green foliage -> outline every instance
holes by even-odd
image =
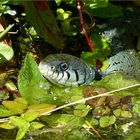
[[[0,33],[0,39],[1,39],[11,30],[14,25],[14,24],[10,25],[4,30],[4,31]]]
[[[95,8],[94,6],[92,7],[93,6],[89,7],[91,6],[86,6],[86,10],[91,14],[98,17],[105,18],[112,18],[119,17],[123,15],[123,13],[120,7],[112,4],[110,3],[106,4],[108,5],[105,5],[105,8],[103,4],[103,7],[98,6]]]
[[[33,56],[30,52],[26,57],[24,61],[24,65],[20,71],[18,79],[18,84],[19,90],[22,96],[27,100],[28,104],[32,104],[47,103],[54,103],[58,105],[60,105],[67,102],[71,102],[71,98],[76,95],[76,96],[80,96],[80,99],[82,95],[82,91],[83,87],[82,86],[78,88],[76,87],[72,88],[66,87],[59,87],[55,85],[51,86],[50,87],[50,83],[45,79],[44,78],[39,71],[38,67],[36,63],[33,58]]]
[[[55,134],[56,139],[60,139],[59,135],[63,136],[64,138],[69,139],[71,137],[73,139],[77,138],[82,139],[82,138],[87,139],[88,139],[88,133],[86,133],[85,129],[87,129],[88,129],[86,124],[85,123],[86,118],[80,116],[76,116],[71,114],[60,114],[56,113],[49,116],[41,116],[40,120],[41,119],[44,123],[45,122],[50,126],[48,127],[54,128],[54,131],[53,130],[51,134],[53,134],[53,131]],[[89,119],[93,122],[91,123],[97,124],[97,119],[95,123],[95,118],[94,120],[92,116],[91,119]],[[61,133],[60,134],[56,134],[55,131],[56,133],[56,128],[58,128],[59,129]],[[49,133],[45,134],[47,135],[46,137],[50,136],[49,135]],[[84,135],[82,134],[85,133]],[[85,128],[84,127],[85,125]]]
[[[85,3],[85,6],[91,8],[89,9],[101,8],[106,7],[108,4],[108,0],[90,0],[92,1],[88,0],[90,1],[85,0],[81,0]]]
[[[132,140],[139,139],[140,135],[140,128],[136,126],[134,127],[133,128],[131,131],[129,129],[127,135],[125,135],[125,137],[121,140]],[[132,123],[133,123],[133,122],[132,121]],[[139,127],[139,124],[138,125]],[[129,125],[129,127],[130,127],[130,126]]]
[[[85,61],[93,66],[94,63],[95,65],[96,59],[99,59],[103,61],[109,54],[110,56],[111,50],[111,49],[109,45],[107,44],[106,39],[102,37],[95,33],[92,33],[91,35],[91,39],[94,40],[94,51],[92,52],[84,52],[81,54],[81,58]]]
[[[8,14],[13,16],[16,15],[16,11],[11,9],[9,5],[7,5],[13,2],[11,1],[13,1],[14,5],[16,1],[20,1],[19,0],[1,0],[0,3],[0,16],[4,14]]]
[[[18,84],[19,90],[22,96],[26,99],[29,104],[42,103],[48,102],[50,99],[48,98],[52,98],[54,97],[50,95],[48,90],[50,86],[50,85],[47,81],[47,80],[43,78],[43,77],[40,73],[37,65],[33,58],[33,56],[30,52],[26,57],[24,63],[24,65],[20,71],[18,79]]]
[[[83,125],[85,121],[84,118],[79,117],[71,114],[54,114],[50,116],[42,116],[40,119],[46,122],[47,122],[50,127],[56,127],[61,126],[59,127],[63,126],[64,127],[69,126],[69,128],[73,128],[82,126]]]
[[[66,87],[59,87],[55,85],[53,85],[50,90],[50,91],[54,96],[55,103],[58,105],[62,105],[66,103],[69,103],[73,101],[76,101],[76,99],[83,99],[83,95],[82,91],[83,89],[82,85],[81,87],[72,87],[74,88]]]
[[[62,0],[55,0],[56,4],[59,6],[61,4]]]
[[[20,4],[21,2],[21,0],[1,0],[1,3],[4,4]]]
[[[1,91],[0,94],[0,101],[5,100],[9,98],[9,94],[3,91]]]
[[[5,44],[0,43],[0,63],[3,66],[1,70],[5,69],[14,72],[7,75],[7,71],[3,74],[0,70],[0,84],[1,90],[4,86],[9,90],[7,91],[0,90],[0,99],[1,103],[0,108],[0,128],[7,129],[7,130],[14,129],[18,131],[17,134],[16,139],[22,139],[28,133],[34,134],[38,136],[40,131],[44,135],[45,139],[77,139],[81,140],[86,139],[98,139],[99,135],[96,136],[92,131],[97,132],[101,132],[101,135],[105,136],[110,139],[114,139],[115,135],[124,136],[130,128],[132,133],[123,139],[132,139],[139,138],[139,130],[136,125],[131,129],[131,125],[139,119],[140,115],[140,103],[139,99],[140,89],[139,87],[115,93],[114,96],[124,97],[128,95],[132,97],[132,102],[128,103],[127,105],[120,100],[113,98],[107,102],[108,97],[103,97],[93,100],[93,104],[88,105],[86,101],[80,103],[72,106],[66,107],[50,115],[47,112],[54,109],[59,106],[79,100],[84,99],[84,91],[87,86],[73,87],[59,87],[50,83],[40,74],[37,64],[34,59],[34,56],[41,57],[37,54],[46,53],[54,53],[54,50],[46,45],[47,49],[42,49],[42,45],[39,41],[39,49],[36,51],[36,42],[41,40],[39,36],[43,38],[48,43],[61,50],[65,48],[65,41],[68,45],[64,51],[69,53],[69,49],[76,54],[81,46],[80,52],[84,50],[80,57],[87,63],[93,66],[98,59],[104,62],[102,68],[103,72],[108,65],[108,61],[104,61],[105,60],[108,55],[111,55],[111,48],[108,43],[112,43],[112,39],[99,35],[98,29],[100,22],[104,24],[108,19],[112,21],[127,15],[130,23],[132,19],[133,21],[131,24],[132,29],[135,36],[139,36],[138,24],[139,25],[137,16],[133,15],[136,8],[119,6],[111,3],[107,0],[81,0],[82,6],[82,12],[85,24],[91,38],[94,43],[94,48],[93,52],[86,52],[85,46],[80,42],[84,38],[80,21],[80,17],[77,8],[77,0],[56,0],[51,3],[51,1],[32,1],[10,0],[1,0],[0,5],[0,15],[9,14],[10,16],[4,22],[6,21],[6,26],[1,22],[2,27],[8,27],[0,33],[1,42],[7,41],[7,35],[11,37],[9,42],[13,44],[15,55],[12,48]],[[91,90],[89,90],[89,96],[100,94],[100,88],[104,88],[108,91],[139,83],[137,80],[125,78],[122,73],[115,73],[103,77],[102,80],[90,83]],[[25,58],[23,67],[19,70],[18,64],[22,65],[21,60],[27,52],[27,50],[34,52],[35,55],[28,53]],[[22,97],[15,99],[16,95],[8,95],[19,89],[20,93]],[[15,85],[18,71],[18,89]],[[8,32],[18,31],[16,35],[10,34]],[[19,4],[23,7],[24,11],[18,9]],[[127,9],[132,14],[133,19],[129,15],[130,13],[126,13]],[[76,48],[68,48],[75,43]],[[10,78],[15,82],[12,83],[8,82]],[[93,18],[95,21],[95,25],[93,28]],[[114,108],[112,102],[117,103]],[[138,41],[137,48],[138,50],[140,45]],[[127,123],[130,119],[134,122]],[[94,88],[98,88],[98,91],[94,91]],[[9,61],[14,57],[13,61]],[[114,127],[118,129],[110,129]],[[120,130],[124,130],[120,134]],[[98,126],[94,128],[95,125],[99,125]],[[2,64],[7,64],[7,66]],[[47,125],[44,129],[43,127]]]
[[[16,97],[14,101],[3,101],[2,104],[4,104],[0,106],[0,117],[4,117],[18,114],[18,115],[23,113],[26,111],[24,110],[27,110],[25,114],[24,114],[24,118],[29,121],[31,121],[38,117],[39,116],[40,116],[44,113],[50,110],[55,108],[56,106],[57,105],[47,104],[37,104],[29,106],[28,105],[26,101],[27,100],[22,99],[24,98],[18,97],[17,99]]]
[[[83,4],[84,2],[84,7],[86,11],[87,11],[93,16],[95,16],[103,18],[113,18],[118,17],[123,15],[123,13],[120,7],[112,4],[107,1],[109,0],[82,0]],[[74,6],[77,4],[76,1],[72,0],[67,0],[66,3],[71,5]]]
[[[78,34],[79,30],[77,30],[78,28],[77,23],[73,21],[77,21],[75,20],[73,20],[71,16],[72,14],[72,12],[70,11],[64,11],[64,9],[60,8],[58,8],[56,12],[57,12],[57,16],[56,19],[60,21],[61,21],[61,30],[64,35],[73,36],[74,36]],[[80,31],[81,33],[81,30]]]
[[[39,116],[41,116],[43,113],[46,113],[47,111],[49,111],[53,109],[56,107],[56,105],[52,105],[52,104],[35,104],[35,105],[31,105],[31,106],[29,106],[29,112],[28,111],[26,113],[30,113],[28,114],[30,116],[31,114],[30,114],[31,112],[34,112],[40,115]],[[32,121],[30,119],[27,120]],[[47,115],[49,115],[48,113]],[[30,111],[32,111],[30,112]],[[24,116],[25,117],[25,116]],[[27,119],[27,118],[26,118]]]
[[[30,123],[23,118],[21,118],[16,116],[12,116],[9,118],[12,126],[13,124],[15,127],[16,129],[16,127],[20,129],[19,130],[16,137],[16,140],[22,139],[25,134],[28,130],[30,126]]]
[[[56,19],[60,21],[61,21],[61,31],[62,31],[64,35],[72,36],[77,35],[78,32],[76,24],[72,23],[72,17],[71,19],[72,12],[70,11],[65,11],[61,8],[58,8],[56,12],[57,12],[57,15]]]
[[[83,117],[87,116],[87,115],[91,109],[91,107],[84,104],[79,104],[74,107],[74,112],[73,112],[75,116]]]
[[[30,27],[29,30],[29,34],[32,36],[37,36],[37,34],[34,28],[32,27]]]
[[[27,110],[27,102],[22,98],[17,98],[13,101],[3,101],[2,104],[9,110],[15,113],[15,114],[19,114],[23,113],[26,108]]]
[[[5,4],[6,2],[7,1],[3,0],[1,1],[0,2],[0,17],[2,14],[3,13],[10,9],[8,6],[2,4]]]
[[[0,43],[0,64],[2,64],[12,59],[12,58],[14,54],[13,49],[9,46],[3,43]]]
[[[104,116],[100,118],[99,122],[101,127],[106,127],[115,123],[116,119],[116,117],[112,115],[113,116]]]
[[[113,111],[114,115],[117,117],[128,118],[132,118],[132,113],[131,112],[120,109],[117,109]]]
[[[139,96],[137,97],[138,96],[132,98],[133,109],[133,112],[137,113],[140,118],[140,106],[139,108],[140,104],[140,101]]]
[[[37,2],[31,1],[24,1],[23,3],[27,16],[28,19],[33,27],[34,27],[38,34],[39,35],[44,38],[44,40],[53,45],[54,47],[62,49],[65,47],[64,43],[64,39],[61,34],[60,30],[58,26],[55,18],[53,14],[52,13],[51,9],[49,7],[49,3],[48,5],[47,1],[42,2],[44,6],[42,7],[40,6],[39,8],[39,4]]]
[[[57,20],[65,20],[71,16],[71,12],[69,11],[65,11],[61,8],[58,8],[56,12],[57,12]]]
[[[7,121],[0,124],[0,128],[9,129],[13,129],[17,128],[19,129],[17,133],[16,140],[22,139],[27,132],[30,131],[34,131],[34,130],[42,128],[45,125],[39,122],[33,121],[36,119],[44,113],[53,109],[57,106],[48,104],[43,104],[28,106],[26,101],[22,98],[17,98],[13,101],[3,101],[3,106],[0,107],[0,117],[10,116],[8,121],[7,119]],[[19,114],[22,116],[14,116],[12,115],[16,115]],[[25,111],[26,110],[28,111]]]
[[[0,106],[0,117],[5,117],[13,115],[15,115],[15,113],[13,111],[9,110],[5,107],[1,105]]]
[[[69,18],[63,21],[61,21],[61,29],[64,35],[67,35],[67,36],[74,36],[78,34],[78,32],[81,32],[80,28],[79,30],[77,30],[78,27],[75,22],[75,24],[74,23],[72,24],[72,19],[71,18]],[[79,30],[80,30],[80,31]]]
[[[16,127],[14,125],[10,125],[12,124],[10,123],[5,122],[0,124],[0,128],[7,129],[14,129]]]
[[[129,86],[136,84],[137,84],[140,82],[135,79],[129,79],[127,78],[122,74],[118,72],[119,73],[113,73],[104,77],[103,79],[97,82],[92,83],[93,86],[98,87],[104,87],[104,88],[109,90],[110,91],[112,90],[121,88]],[[132,92],[134,96],[139,95],[140,88],[138,87],[136,88],[134,88],[132,89],[119,92],[118,91],[116,95],[119,96],[123,96],[132,95]]]
[[[35,121],[31,123],[30,126],[29,130],[32,131],[36,131],[34,130],[40,129],[45,126],[45,125],[39,122],[35,122]]]

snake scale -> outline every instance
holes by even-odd
[[[108,63],[109,61],[109,65],[103,72],[102,70],[102,74],[96,70],[97,69],[91,67],[79,58],[76,57],[68,54],[51,54],[41,61],[39,65],[39,69],[43,76],[50,81],[55,84],[65,86],[78,86],[87,84],[95,80],[97,80],[100,75],[105,76],[111,73],[118,71],[118,72],[122,72],[125,76],[132,77],[137,78],[135,79],[140,79],[140,57],[137,53],[136,51],[132,50],[124,50],[126,51],[122,51],[113,56],[109,58]]]

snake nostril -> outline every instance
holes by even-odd
[[[55,66],[51,66],[51,70],[55,70]]]

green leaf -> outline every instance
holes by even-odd
[[[27,30],[29,30],[29,34],[32,36],[37,36],[37,34],[34,28],[32,27],[31,27]],[[25,40],[25,42],[28,42],[28,40]],[[28,39],[30,38],[26,38]],[[30,41],[31,40],[29,40],[29,41]]]
[[[20,128],[17,133],[16,138],[16,140],[19,140],[23,138],[29,129],[29,126],[26,125],[26,127]]]
[[[11,30],[14,25],[14,24],[10,25],[4,30],[4,31],[0,33],[0,39],[1,39]]]
[[[58,8],[57,11],[57,19],[60,20],[66,20],[67,19],[71,16],[71,12],[69,11],[65,11],[61,8]]]
[[[87,121],[93,126],[100,124],[99,123],[98,119],[93,117],[93,115],[89,115],[86,117],[86,121]]]
[[[61,29],[64,35],[73,36],[77,35],[79,31],[80,32],[81,32],[81,28],[78,28],[77,24],[76,23],[74,24],[70,23],[72,22],[72,18],[69,18],[63,21],[61,21]]]
[[[104,116],[100,118],[99,123],[101,127],[106,127],[115,123],[116,119],[117,118],[113,115],[111,116]]]
[[[74,114],[75,116],[84,117],[88,114],[91,109],[90,106],[83,104],[79,104],[75,106],[74,109]]]
[[[132,113],[129,111],[122,110],[121,113],[121,117],[126,118],[132,118]]]
[[[116,117],[120,117],[121,113],[121,109],[117,109],[113,111],[113,112]]]
[[[126,111],[121,109],[117,109],[113,111],[114,115],[117,117],[128,118],[132,118],[132,113],[130,111]]]
[[[106,89],[110,91],[113,90],[129,86],[136,84],[140,83],[139,82],[138,80],[134,79],[126,78],[122,73],[116,72],[117,73],[113,73],[102,78],[102,80],[96,82],[90,83],[97,87],[104,87]],[[114,95],[122,97],[123,96],[132,95],[132,92],[134,96],[138,95],[139,96],[140,91],[140,87],[135,87],[137,88],[131,88],[133,89],[126,90],[119,92],[118,92]]]
[[[83,97],[79,95],[80,96],[76,95],[74,96],[72,96],[69,101],[69,102],[73,102],[84,99],[84,97]],[[86,102],[87,101],[83,101],[82,104],[85,104]]]
[[[26,110],[28,106],[27,107],[27,102],[22,99],[24,98],[17,98],[13,101],[3,101],[2,104],[8,109],[16,114],[20,114],[24,112],[25,108]]]
[[[136,102],[134,98],[133,99],[133,110],[132,108],[133,112],[137,113],[140,118],[140,101],[138,97],[137,96],[138,100]],[[135,96],[135,98],[136,98],[136,97]]]
[[[18,128],[30,127],[29,126],[29,122],[23,118],[21,117],[16,116],[13,116],[9,117],[11,123]]]
[[[9,98],[9,94],[7,92],[1,91],[0,92],[0,101],[5,100]],[[0,82],[0,84],[1,84],[1,83]]]
[[[0,16],[8,10],[10,9],[10,7],[3,4],[7,4],[5,3],[8,1],[2,0],[0,2]]]
[[[12,59],[12,58],[14,54],[14,53],[13,49],[9,46],[3,43],[0,43],[0,64],[4,63]]]
[[[91,34],[90,38],[91,36],[91,38],[94,42],[94,51],[92,52],[84,52],[81,54],[81,58],[87,63],[93,66],[94,63],[95,65],[96,59],[98,59],[102,61],[109,55],[110,55],[111,51],[111,50],[110,46],[109,46],[104,38],[95,33],[94,33],[92,34]]]
[[[28,110],[28,111],[21,115],[21,117],[28,121],[29,122],[33,121],[34,120],[39,117],[39,116],[38,112],[36,112],[32,110]]]
[[[56,4],[59,6],[61,4],[62,0],[55,0]]]
[[[0,128],[7,129],[14,129],[16,127],[10,123],[8,122],[10,121],[6,122],[0,124]]]
[[[106,7],[108,3],[108,0],[82,0],[85,4],[85,6],[90,8],[93,9],[97,8]]]
[[[93,116],[100,116],[107,115],[111,113],[111,109],[107,106],[104,107],[100,105],[100,106],[95,107],[95,109],[93,111]]]
[[[35,61],[34,62],[33,55],[30,53],[28,53],[24,61],[24,65],[20,71],[19,73],[18,80],[18,87],[21,94],[26,101],[30,104],[34,104],[45,103],[54,101],[53,99],[53,95],[49,93],[49,89],[50,85],[47,80],[43,77],[39,71],[38,66]]]
[[[31,122],[30,127],[31,132],[32,131],[38,129],[39,129],[45,126],[45,125],[39,122]]]
[[[34,104],[36,105],[32,105],[28,107],[28,109],[22,116],[24,119],[30,122],[34,120],[38,117],[42,115],[43,113],[47,113],[46,112],[51,110],[55,108],[56,106],[57,105],[45,104]],[[49,115],[48,113],[47,115]]]
[[[36,112],[40,115],[42,115],[42,114],[55,108],[56,108],[56,105],[48,104],[37,104],[29,106],[29,108],[28,109],[32,111]]]
[[[25,105],[27,105],[27,101],[23,98],[22,97],[18,97],[13,100],[16,102],[21,103]]]
[[[0,117],[5,117],[13,115],[17,114],[16,113],[12,111],[5,108],[4,106],[0,105]]]
[[[86,10],[91,14],[94,16],[100,17],[103,18],[112,18],[119,17],[123,15],[122,11],[120,7],[112,4],[110,3],[108,3],[107,6],[103,7],[94,8],[94,5],[93,7],[91,6],[92,7],[86,6]]]
[[[44,121],[42,122],[47,122],[47,124],[51,127],[61,127],[70,126],[70,128],[82,126],[84,124],[85,120],[84,118],[75,116],[70,114],[54,114],[50,116],[43,116],[39,118],[42,120]]]
[[[50,90],[50,91],[54,97],[55,104],[59,105],[63,105],[65,103],[69,103],[73,101],[76,101],[76,99],[82,99],[83,97],[83,91],[82,93],[83,89],[83,86],[75,87],[59,87],[55,85],[53,85]]]
[[[50,8],[49,7],[49,3],[46,1],[39,1],[41,2],[33,1],[24,1],[21,3],[23,3],[27,16],[27,17],[31,24],[35,29],[39,36],[40,36],[45,39],[45,41],[49,43],[55,47],[61,49],[63,49],[65,46],[64,39],[58,26],[55,18]]]
[[[30,125],[30,123],[26,120],[20,117],[14,116],[10,116],[12,117],[9,117],[11,124],[18,128],[19,128],[16,138],[16,140],[18,140],[22,139],[29,129]]]

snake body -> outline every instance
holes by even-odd
[[[77,86],[87,84],[95,80],[97,80],[100,75],[100,73],[95,69],[91,67],[83,61],[80,59],[74,56],[67,54],[51,54],[41,61],[39,65],[39,69],[43,76],[47,79],[53,83],[58,85],[69,86]],[[140,56],[133,50],[128,50],[120,52],[114,56],[111,57],[108,61],[109,61],[109,65],[102,73],[103,76],[110,74],[110,73],[118,71],[123,73],[124,75],[137,78],[138,79],[140,79]]]
[[[124,50],[126,51],[122,51],[118,53],[112,57],[110,57],[109,61],[109,65],[105,71],[103,72],[105,76],[106,75],[107,75],[113,72],[114,72],[118,71],[123,73],[126,77],[130,77],[130,78],[132,77],[137,79],[140,80],[140,57],[136,51],[134,50]]]

